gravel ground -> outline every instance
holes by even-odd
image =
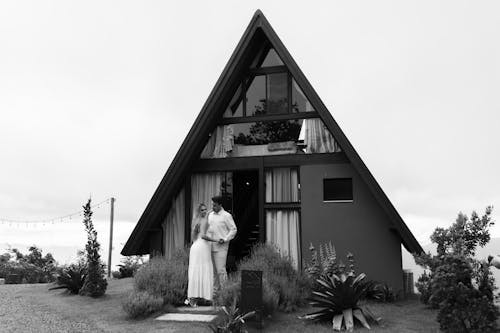
[[[59,313],[53,308],[41,301],[37,295],[41,285],[23,284],[25,285],[0,285],[0,324],[0,332],[7,332],[104,332],[87,319],[82,318],[76,320],[65,317],[64,313]]]
[[[194,323],[178,323],[157,321],[152,318],[141,320],[131,320],[127,319],[121,305],[124,300],[133,288],[131,279],[124,279],[120,280],[110,280],[105,296],[96,299],[75,295],[70,295],[60,290],[48,291],[49,284],[0,285],[0,333],[21,332],[26,333],[35,332],[39,333],[51,332],[136,332],[140,333],[153,332],[210,332],[206,324]]]

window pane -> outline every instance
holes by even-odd
[[[299,195],[298,170],[295,168],[275,168],[265,171],[265,199],[267,203],[289,203],[300,202]]]
[[[233,96],[227,107],[223,116],[225,118],[238,117],[242,117],[243,115],[242,91],[241,85],[240,85]]]
[[[352,201],[353,199],[352,178],[337,178],[333,179],[323,179],[323,201],[343,201],[345,200]]]
[[[292,79],[292,112],[296,113],[299,112],[313,112],[314,110],[312,106],[294,79]]]
[[[257,115],[261,115],[266,113],[266,75],[261,75],[259,76],[254,76],[253,80],[249,80],[250,85],[246,93],[246,112],[247,116]]]
[[[185,222],[185,195],[184,188],[182,188],[170,205],[168,212],[162,227],[164,231],[164,245],[165,257],[170,258],[177,248],[184,246]]]
[[[200,158],[216,158],[294,154],[331,153],[342,151],[340,147],[330,132],[319,117],[318,118],[304,119],[273,121],[268,121],[241,123],[218,126],[207,140],[207,143],[201,154]]]
[[[238,117],[242,117],[243,115],[243,106],[241,101],[241,99],[237,105],[229,105],[225,112],[223,116],[225,118]]]
[[[275,245],[283,256],[289,256],[292,261],[295,268],[298,269],[298,265],[300,261],[300,243],[299,210],[266,210],[266,234],[267,242]]]
[[[300,119],[298,120],[274,121],[233,124],[234,142],[235,144],[256,145],[282,142],[293,141],[293,142],[297,141],[300,133],[301,123],[304,121]]]
[[[287,80],[288,76],[287,73],[276,73],[267,75],[267,86],[268,90],[267,93],[267,110],[269,114],[282,113],[288,113],[287,84]]]
[[[223,208],[231,213],[232,209],[232,172],[211,172],[209,173],[199,173],[191,175],[191,201],[192,205],[191,210],[192,214],[191,218],[192,222],[195,219],[199,205],[204,204],[210,211],[212,207],[211,202],[211,197],[218,195],[224,197]]]
[[[284,64],[279,57],[274,49],[270,49],[264,61],[263,62],[261,67],[279,66],[284,65]]]

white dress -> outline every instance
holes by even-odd
[[[214,280],[213,267],[211,253],[211,243],[201,238],[200,235],[205,231],[201,230],[190,249],[188,275],[188,289],[187,294],[188,298],[203,298],[207,300],[212,300],[213,296],[213,286]],[[206,233],[206,224],[199,229],[205,229]]]

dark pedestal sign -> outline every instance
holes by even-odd
[[[241,292],[240,313],[245,314],[252,311],[256,311],[256,315],[251,321],[257,320],[259,326],[261,329],[262,325],[263,313],[262,314],[263,306],[262,281],[262,271],[241,270]]]

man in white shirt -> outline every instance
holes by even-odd
[[[231,214],[224,210],[222,206],[223,197],[219,196],[212,197],[212,207],[213,211],[208,214],[208,232],[213,238],[219,241],[215,242],[212,242],[212,256],[218,281],[217,284],[219,288],[227,278],[226,264],[229,242],[236,236],[237,229]]]

